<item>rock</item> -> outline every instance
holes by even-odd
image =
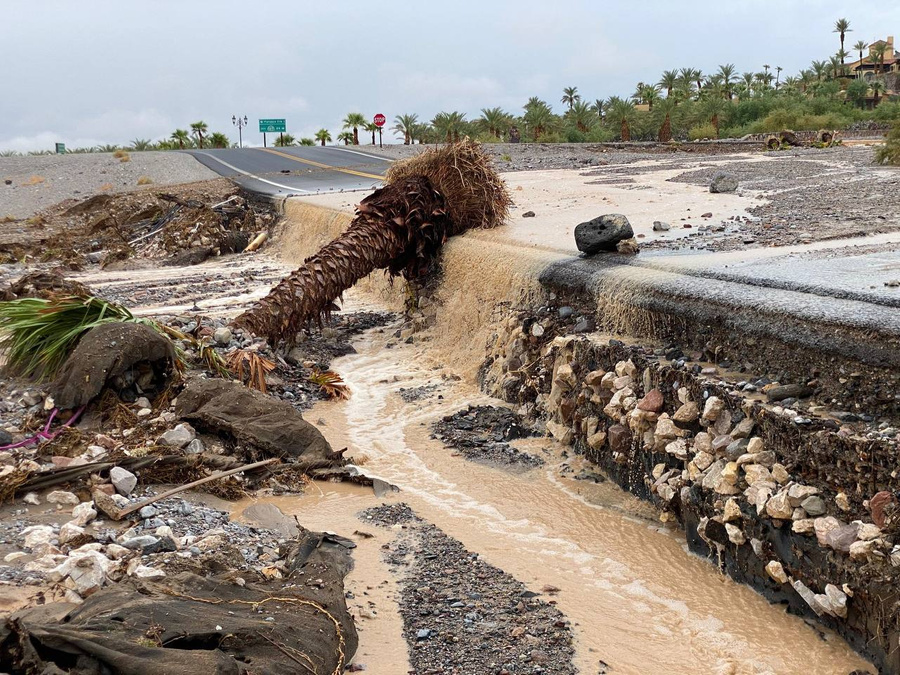
[[[680,406],[674,414],[672,419],[676,422],[684,424],[690,424],[696,422],[700,415],[698,406],[695,402],[690,401]]]
[[[603,447],[606,441],[607,436],[606,432],[599,431],[588,437],[587,442],[591,449],[597,450]]]
[[[688,459],[688,454],[686,442],[684,439],[677,439],[669,443],[665,447],[665,451],[669,454],[674,455],[677,459],[684,460]]]
[[[742,514],[737,499],[734,498],[730,498],[725,502],[723,514],[723,522],[728,523],[742,519]]]
[[[738,481],[739,473],[738,467],[736,463],[732,461],[728,461],[725,465],[722,471],[722,479],[731,485],[735,485]]]
[[[814,611],[817,616],[821,616],[823,613],[823,609],[817,600],[814,593],[800,580],[794,580],[793,585],[794,589],[809,606]]]
[[[826,511],[826,506],[824,500],[820,497],[814,495],[808,497],[799,504],[807,514],[812,517],[822,516]]]
[[[693,460],[696,467],[701,471],[705,471],[713,462],[715,458],[710,454],[703,451],[699,451],[695,456]]]
[[[571,445],[574,441],[574,432],[571,427],[567,425],[549,421],[546,425],[547,429],[555,439],[564,445]]]
[[[47,495],[46,499],[47,503],[56,504],[59,506],[66,505],[73,506],[78,505],[81,501],[74,493],[66,491],[62,491],[56,490]]]
[[[747,452],[753,454],[760,453],[764,451],[764,444],[761,438],[757,437],[752,437],[747,442]]]
[[[830,531],[825,536],[825,545],[834,550],[844,552],[850,552],[854,543],[858,543],[857,541],[858,526],[854,524],[850,524],[841,526]]]
[[[112,565],[111,561],[102,554],[96,551],[85,551],[81,552],[74,552],[61,564],[49,572],[47,576],[54,581],[66,580],[66,585],[80,596],[84,598],[99,590],[106,582]]]
[[[756,464],[744,465],[745,479],[750,486],[760,482],[771,482],[772,480],[771,474],[767,468],[761,465]]]
[[[38,495],[33,492],[29,492],[22,499],[23,503],[30,505],[40,505],[40,499]]]
[[[825,517],[816,518],[814,522],[814,529],[818,542],[820,546],[826,546],[826,537],[830,532],[843,526],[844,524],[836,518],[829,516],[823,516]]]
[[[220,346],[227,347],[231,343],[232,337],[232,331],[227,327],[223,326],[216,329],[213,334],[214,341]]]
[[[131,554],[131,550],[115,543],[111,543],[106,546],[105,554],[112,560],[119,560]]]
[[[710,193],[728,193],[735,192],[738,187],[738,183],[737,179],[730,175],[725,173],[718,173],[713,178],[709,188]]]
[[[521,214],[523,218],[532,218],[536,216],[535,212],[531,210],[525,212]]]
[[[876,539],[882,535],[881,528],[874,524],[868,523],[862,523],[859,521],[853,521],[857,526],[857,537],[861,540],[867,540],[865,541]]]
[[[873,540],[867,541],[854,541],[849,547],[848,551],[852,560],[861,561],[867,561],[874,551],[875,551],[877,542]]]
[[[661,221],[654,221],[652,226],[653,231],[660,232],[668,231],[672,228],[669,223]]]
[[[869,507],[873,521],[879,528],[884,527],[885,523],[885,508],[894,501],[891,493],[886,491],[880,491],[873,496],[869,501]]]
[[[21,533],[24,538],[24,546],[29,549],[36,550],[49,545],[54,536],[53,528],[45,525],[35,525],[24,528]]]
[[[122,544],[125,548],[132,550],[139,551],[144,555],[166,551],[177,551],[177,544],[170,537],[158,537],[150,535],[142,535],[125,540]]]
[[[603,251],[615,251],[618,242],[634,237],[633,230],[626,216],[619,214],[606,214],[577,225],[575,229],[575,239],[578,250],[589,255],[593,255]]]
[[[84,528],[73,523],[69,522],[62,525],[60,528],[58,536],[58,541],[61,546],[79,538],[84,534]]]
[[[117,492],[121,495],[126,496],[131,495],[137,484],[137,479],[135,475],[129,471],[117,466],[110,469],[110,479]]]
[[[829,602],[829,613],[840,618],[847,618],[847,603],[848,599],[846,594],[839,588],[832,584],[827,584],[825,588],[825,594]]]
[[[765,509],[767,513],[771,518],[785,520],[790,520],[793,513],[793,508],[790,504],[788,494],[783,490],[767,501]]]
[[[139,565],[129,570],[129,575],[138,578],[148,580],[152,580],[164,578],[166,575],[162,569],[153,568],[145,565]]]
[[[752,432],[755,425],[754,420],[748,417],[744,417],[737,425],[731,434],[733,438],[744,438],[749,437]]]
[[[814,487],[806,485],[795,484],[788,487],[788,495],[791,506],[796,507],[800,506],[803,500],[810,496],[814,495],[818,493],[818,489]]]
[[[708,540],[719,544],[726,545],[730,542],[728,531],[726,528],[726,524],[715,518],[708,520],[706,525],[705,532],[706,537]]]
[[[790,476],[784,466],[778,463],[777,463],[772,466],[771,472],[773,477],[777,483],[781,484],[785,484],[790,480]]]
[[[722,472],[726,464],[724,460],[718,460],[711,464],[707,473],[704,477],[702,483],[702,487],[705,489],[715,489],[722,480]]]
[[[71,522],[81,527],[84,527],[96,518],[97,512],[93,507],[93,502],[82,502],[73,509],[72,513],[73,519]]]
[[[164,445],[179,448],[183,448],[189,444],[195,437],[195,432],[188,424],[178,424],[174,428],[167,431],[160,437],[159,442]]]
[[[711,396],[706,401],[703,412],[702,419],[708,422],[714,422],[724,408],[724,402],[717,397]]]
[[[788,583],[789,580],[781,562],[773,560],[768,563],[765,568],[768,575],[775,581],[782,584]]]
[[[664,404],[664,399],[662,393],[659,389],[655,388],[649,391],[637,404],[638,409],[645,411],[658,413],[662,411]]]
[[[139,516],[143,519],[150,519],[156,517],[159,513],[157,508],[152,505],[148,505],[143,507],[139,511]]]
[[[792,524],[792,530],[794,533],[806,535],[813,534],[815,533],[815,520],[811,518],[794,520]]]
[[[633,255],[638,253],[640,249],[637,240],[634,238],[630,238],[619,241],[616,247],[617,252],[624,255]]]
[[[725,458],[732,462],[735,462],[744,454],[748,451],[749,440],[745,439],[739,439],[730,443],[725,450]]]
[[[839,509],[845,512],[849,511],[851,509],[851,505],[848,496],[843,492],[839,492],[835,497],[835,502]]]
[[[741,529],[737,526],[731,523],[725,523],[725,528],[730,542],[736,545],[742,545],[746,542],[746,538]]]
[[[620,424],[616,424],[609,427],[607,431],[610,448],[615,452],[622,454],[628,454],[631,448],[631,436],[628,428]]]
[[[813,390],[805,385],[793,384],[775,386],[765,391],[769,401],[774,402],[781,401],[790,398],[796,399],[809,397],[813,394]]]
[[[542,325],[536,322],[531,325],[530,334],[535,337],[542,337],[545,331]]]

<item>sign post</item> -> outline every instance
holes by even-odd
[[[373,121],[378,129],[379,135],[379,147],[383,149],[382,138],[382,129],[386,122],[386,118],[383,114],[379,113],[374,116]]]
[[[270,119],[259,119],[259,131],[263,134],[264,142],[264,147],[267,147],[266,142],[266,133],[282,133],[286,132],[286,118],[272,118]]]

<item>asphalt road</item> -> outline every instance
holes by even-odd
[[[379,186],[391,162],[357,149],[334,146],[303,146],[299,147],[192,150],[187,151],[208,168],[254,192],[276,196],[285,196],[361,190],[367,190]]]

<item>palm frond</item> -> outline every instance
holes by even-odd
[[[227,355],[226,365],[236,376],[238,380],[250,387],[263,393],[267,392],[266,375],[275,369],[276,363],[262,356],[258,352],[248,349],[238,349]]]
[[[349,387],[335,371],[321,371],[317,369],[313,369],[312,373],[308,377],[309,381],[319,386],[328,397],[332,399],[345,400],[350,398],[350,391]]]

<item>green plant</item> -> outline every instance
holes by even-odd
[[[887,164],[900,166],[900,121],[896,121],[891,130],[886,137],[885,144],[877,149],[875,157],[876,161],[881,164]]]
[[[688,136],[691,140],[702,140],[713,139],[717,137],[716,130],[712,123],[708,123],[696,126],[690,129]]]
[[[359,138],[358,131],[359,127],[364,126],[367,120],[365,118],[361,113],[349,113],[343,121],[343,129],[347,130],[352,128],[352,141],[353,145],[359,145]]]
[[[326,142],[331,142],[332,138],[330,132],[326,129],[322,128],[315,133],[315,139],[320,142],[321,146],[325,146]]]

